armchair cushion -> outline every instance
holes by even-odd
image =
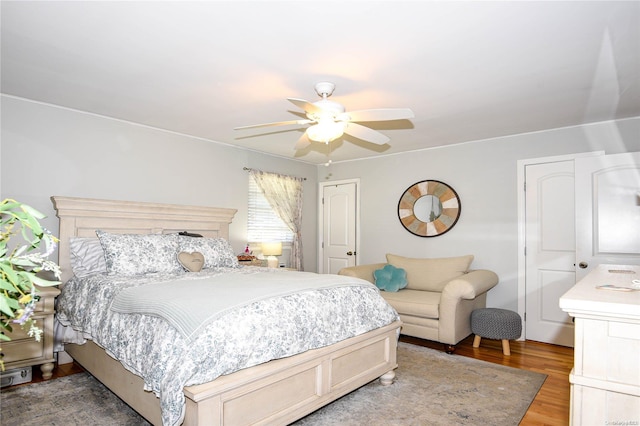
[[[391,292],[395,292],[406,287],[407,285],[406,271],[403,269],[394,267],[393,265],[387,264],[382,268],[374,271],[375,285],[381,290]]]
[[[439,319],[439,315],[440,293],[417,290],[403,289],[402,291],[396,292],[381,292],[382,297],[389,302],[400,314],[424,318]]]
[[[473,255],[469,255],[457,257],[441,258],[412,258],[404,257],[392,254],[386,254],[387,262],[395,267],[404,269],[407,274],[408,289],[438,292],[442,292],[446,284],[453,279],[461,276],[467,272],[474,257]]]

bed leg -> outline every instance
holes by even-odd
[[[396,375],[394,370],[392,370],[379,377],[380,378],[380,382],[383,386],[387,386],[392,384]]]

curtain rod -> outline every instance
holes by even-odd
[[[243,170],[248,171],[256,170],[257,171],[261,171],[259,170],[246,167],[243,167]],[[306,181],[308,179],[305,177],[301,177],[303,178],[299,178]],[[298,177],[292,176],[290,176],[296,178]]]

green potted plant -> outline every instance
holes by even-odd
[[[51,233],[41,226],[38,220],[44,218],[43,214],[29,206],[11,199],[4,199],[0,205],[1,230],[0,241],[0,326],[3,330],[12,331],[12,326],[18,325],[28,330],[29,335],[39,341],[43,332],[32,318],[36,303],[39,299],[37,286],[51,286],[60,284],[60,281],[45,279],[37,274],[43,271],[49,271],[56,279],[60,279],[60,268],[56,263],[47,259],[55,249],[58,240]],[[0,344],[11,339],[3,332],[0,336]],[[18,235],[22,237],[22,241],[10,240]],[[0,358],[0,370],[4,371],[4,364]]]

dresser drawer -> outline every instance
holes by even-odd
[[[592,319],[576,318],[576,349],[575,370],[578,375],[588,378],[602,380],[625,385],[640,386],[640,364],[637,357],[640,352],[640,324]]]

